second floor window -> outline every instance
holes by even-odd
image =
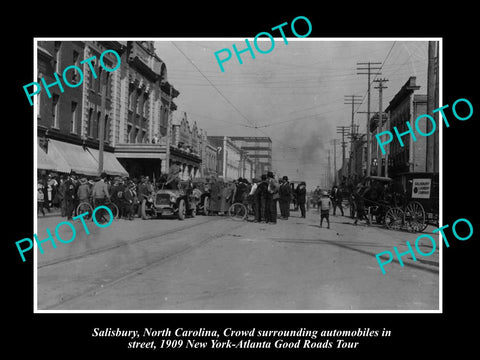
[[[55,128],[59,128],[59,105],[58,103],[59,99],[59,95],[54,94],[52,97],[52,127]]]

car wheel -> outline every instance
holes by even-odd
[[[147,215],[146,206],[146,201],[145,198],[142,202],[141,207],[141,216],[143,220],[147,220],[150,219],[150,216]]]
[[[178,216],[179,220],[183,220],[185,219],[186,211],[185,206],[185,202],[183,199],[179,201],[178,210]]]

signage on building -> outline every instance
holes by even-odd
[[[431,183],[431,179],[413,179],[412,189],[412,193],[411,197],[414,198],[421,198],[426,199],[430,198]]]

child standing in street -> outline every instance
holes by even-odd
[[[329,216],[329,212],[332,204],[327,192],[323,191],[322,195],[319,202],[319,206],[321,215],[320,220],[320,227],[322,227],[323,219],[326,219],[327,224],[327,228],[330,229]]]

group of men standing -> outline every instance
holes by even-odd
[[[141,212],[139,204],[154,191],[154,186],[150,181],[148,176],[141,176],[139,181],[135,181],[127,177],[121,177],[119,176],[109,180],[107,174],[103,173],[98,177],[89,179],[85,177],[81,177],[74,173],[58,177],[57,185],[53,189],[53,197],[52,206],[57,206],[61,211],[61,216],[71,220],[75,214],[75,210],[78,205],[83,202],[87,202],[91,204],[93,208],[103,205],[111,201],[119,208],[119,217],[132,220],[137,212]],[[38,210],[45,215],[44,208],[50,210],[49,204],[43,181],[39,180],[37,190]]]
[[[290,217],[290,204],[294,195],[301,211],[301,216],[305,218],[306,187],[304,181],[298,185],[297,189],[293,190],[287,176],[283,176],[279,181],[275,180],[274,174],[272,172],[262,175],[260,180],[254,179],[249,195],[252,203],[255,215],[255,222],[263,222],[273,224],[277,223],[277,201],[280,209],[280,215],[279,219],[286,220]]]

